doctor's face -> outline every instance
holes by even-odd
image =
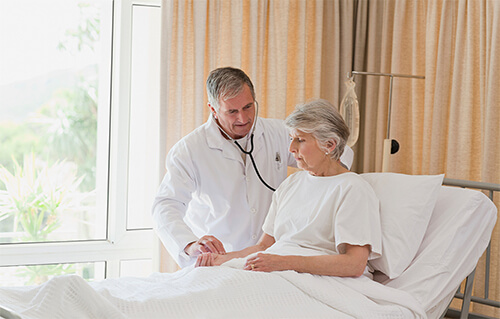
[[[247,135],[251,130],[255,117],[255,102],[253,98],[249,87],[245,84],[242,91],[235,97],[224,101],[220,101],[220,107],[217,112],[211,105],[209,105],[212,111],[215,115],[216,120],[231,138],[235,139],[239,139]]]

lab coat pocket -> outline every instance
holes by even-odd
[[[276,152],[275,158],[276,168],[277,170],[281,170],[282,166],[282,162],[280,153],[278,152]]]

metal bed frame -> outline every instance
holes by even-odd
[[[491,257],[491,241],[486,250],[485,255],[486,260],[485,262],[484,297],[473,296],[472,291],[475,273],[475,269],[468,275],[465,281],[464,291],[462,292],[459,286],[454,298],[462,299],[462,306],[460,310],[449,307],[440,318],[458,318],[463,319],[467,318],[476,319],[489,319],[493,318],[484,315],[472,313],[469,311],[471,302],[477,303],[493,307],[500,308],[500,301],[493,300],[489,298],[489,289]],[[488,197],[493,201],[494,192],[500,192],[500,184],[470,181],[445,178],[443,182],[443,185],[475,189],[488,192]]]

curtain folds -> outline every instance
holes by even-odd
[[[424,154],[423,171],[431,173],[445,172],[447,177],[496,183],[500,183],[500,96],[499,92],[500,84],[499,74],[500,68],[500,1],[429,1],[428,5],[426,55],[426,74],[425,107],[428,111],[425,123],[427,138],[422,150]],[[500,300],[500,278],[499,274],[500,246],[500,230],[498,221],[492,237],[491,256],[494,263],[490,282],[489,297],[494,300]],[[474,303],[472,307],[473,311],[500,318],[500,310]],[[476,276],[481,279],[485,277],[484,258],[477,267]],[[478,284],[473,288],[476,295],[484,297],[484,285]],[[498,194],[494,200],[498,209],[500,201]]]
[[[217,67],[230,66],[241,68],[248,74],[254,83],[261,116],[284,119],[294,108],[297,103],[313,98],[323,97],[338,104],[342,97],[338,88],[343,85],[347,72],[351,70],[350,60],[352,55],[353,2],[348,0],[338,1],[293,1],[271,0],[239,1],[175,1],[163,0],[162,5],[162,84],[161,101],[167,125],[163,132],[166,136],[165,152],[178,140],[207,119],[208,112],[205,88],[205,80],[211,70]]]
[[[162,143],[160,147],[164,156],[173,144],[207,119],[208,115],[205,81],[210,71],[216,67],[231,66],[242,68],[254,82],[261,117],[284,118],[294,109],[295,104],[314,98],[324,98],[339,106],[345,91],[344,81],[350,70],[418,75],[423,75],[426,79],[393,78],[390,137],[400,141],[400,151],[391,156],[391,171],[409,174],[431,174],[446,173],[445,177],[500,183],[500,1],[432,0],[411,1],[395,0],[306,0],[162,0],[161,123]],[[389,77],[355,76],[356,88],[360,106],[361,124],[360,138],[353,148],[356,154],[353,170],[359,173],[381,171],[383,141],[386,137],[389,96]],[[496,226],[493,237],[492,256],[497,262],[491,272],[490,297],[500,299],[499,257],[500,228]],[[483,310],[489,315],[500,316],[499,311],[489,309]]]

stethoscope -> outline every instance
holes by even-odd
[[[211,116],[214,122],[223,134],[230,140],[235,143],[235,144],[241,152],[250,157],[253,167],[260,181],[269,189],[274,192],[276,190],[265,182],[260,173],[258,169],[253,156],[252,153],[254,149],[254,144],[253,140],[256,124],[258,117],[258,105],[257,101],[253,101],[256,105],[255,117],[253,125],[251,130],[250,141],[250,150],[246,151],[239,143],[230,136],[225,131],[219,124],[216,119],[213,113]]]

